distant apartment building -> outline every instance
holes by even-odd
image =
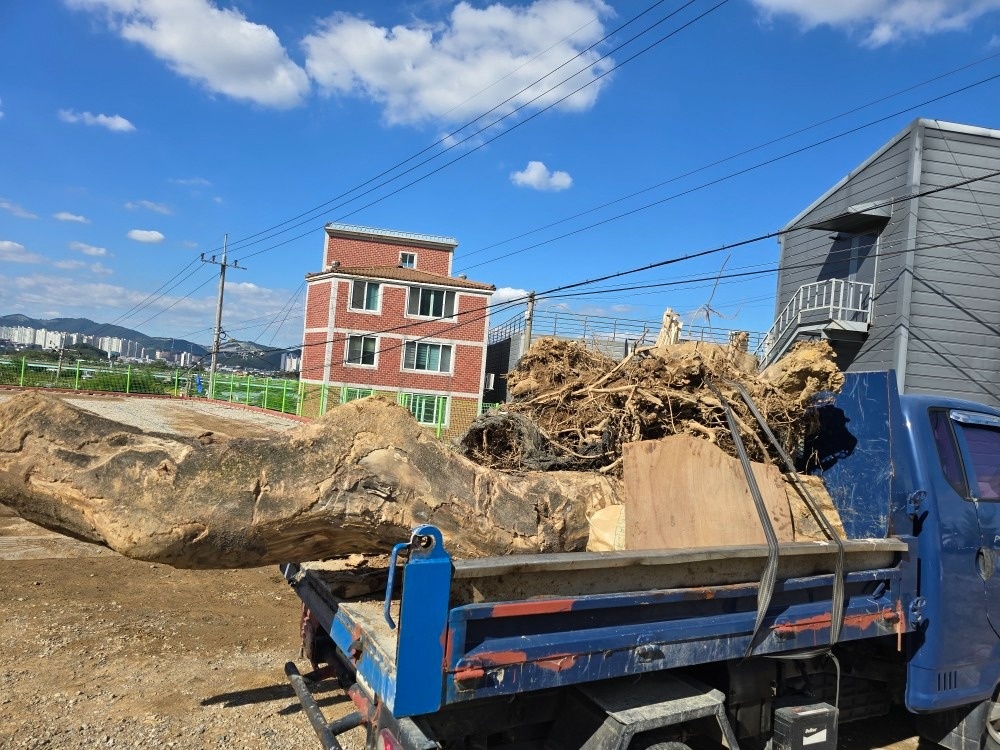
[[[282,353],[280,361],[280,372],[295,372],[299,371],[301,363],[301,355],[299,355],[288,353]]]
[[[307,387],[305,413],[323,413],[333,400],[346,401],[378,393],[390,394],[422,424],[436,427],[442,435],[460,435],[479,413],[484,376],[486,339],[489,321],[488,305],[494,286],[451,275],[453,254],[458,243],[452,238],[330,223],[324,228],[323,271],[307,274],[306,312],[300,378]]]

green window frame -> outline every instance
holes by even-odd
[[[445,396],[409,393],[401,393],[398,402],[412,414],[419,424],[429,426],[441,426],[446,424],[449,398]]]
[[[344,387],[341,392],[341,402],[344,403],[368,397],[374,395],[375,391],[372,389],[354,388]]]

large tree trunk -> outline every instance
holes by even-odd
[[[588,534],[587,514],[622,498],[618,480],[587,472],[505,474],[478,466],[428,434],[400,407],[371,398],[337,407],[320,420],[284,433],[259,438],[217,441],[148,433],[95,415],[48,396],[25,393],[0,404],[0,501],[34,523],[113,549],[129,557],[191,568],[232,568],[340,556],[352,553],[383,554],[419,523],[433,523],[442,529],[451,552],[467,556],[584,549]]]

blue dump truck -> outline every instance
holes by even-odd
[[[375,585],[360,574],[346,579],[332,562],[282,565],[283,575],[304,602],[303,649],[315,669],[302,676],[291,662],[285,670],[324,748],[339,748],[338,734],[363,725],[371,750],[428,750],[433,749],[670,750],[710,747],[826,750],[836,746],[838,725],[883,714],[899,704],[915,714],[922,736],[952,750],[1000,748],[1000,574],[1000,409],[928,395],[899,395],[893,372],[849,375],[841,395],[818,408],[821,430],[800,451],[811,471],[821,473],[840,515],[847,538],[832,534],[830,541],[700,549],[547,554],[465,560],[452,559],[438,529],[422,525],[391,551],[389,569]],[[356,711],[329,723],[315,699],[326,679],[348,692]],[[707,477],[704,505],[711,509],[711,483]]]

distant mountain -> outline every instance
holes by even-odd
[[[138,342],[141,346],[162,351],[181,352],[190,352],[196,356],[206,355],[210,350],[199,344],[179,338],[157,337],[149,336],[133,329],[115,325],[98,323],[86,318],[35,319],[19,314],[0,316],[0,326],[19,326],[87,335],[115,337]]]
[[[250,370],[280,371],[282,355],[286,353],[300,354],[299,350],[290,352],[286,349],[277,349],[252,342],[245,342],[234,340],[228,340],[221,345],[218,359],[220,367],[238,367]]]
[[[178,338],[148,336],[136,330],[115,325],[97,323],[85,318],[34,319],[20,314],[0,316],[0,327],[5,326],[15,327],[19,326],[86,335],[114,337],[134,341],[146,348],[177,353],[190,351],[195,357],[206,356],[202,363],[206,368],[209,363],[210,348],[193,342]],[[280,371],[282,354],[290,351],[250,342],[229,340],[220,345],[219,366],[249,370]],[[294,355],[301,353],[293,350]]]

